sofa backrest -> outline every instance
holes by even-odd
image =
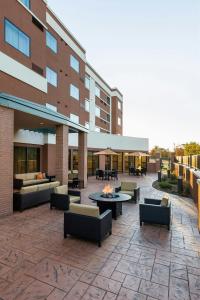
[[[40,173],[42,172],[35,172],[33,173],[29,173],[19,174],[15,174],[15,179],[20,179],[25,181],[26,180],[31,180],[36,179],[36,176]]]
[[[20,193],[23,194],[34,192],[45,190],[53,188],[55,188],[60,185],[60,182],[58,181],[53,182],[47,183],[35,185],[24,187],[23,186],[20,190]]]
[[[127,191],[133,191],[136,187],[137,189],[137,183],[136,182],[132,182],[129,181],[125,182],[121,182],[121,190],[124,191],[122,190]]]
[[[60,185],[62,186],[58,186],[54,188],[54,192],[58,194],[63,194],[67,195],[68,193],[68,186],[66,185]]]
[[[90,205],[79,204],[71,203],[70,206],[70,212],[78,214],[83,215],[94,217],[99,217],[99,207]]]

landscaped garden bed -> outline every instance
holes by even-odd
[[[190,195],[190,188],[188,183],[183,182],[183,187],[182,192],[179,193],[178,190],[178,178],[173,174],[172,174],[168,177],[167,175],[163,175],[161,176],[161,180],[160,182],[157,180],[153,182],[152,186],[156,189],[164,192],[173,194],[178,195],[184,196],[185,197],[189,197]]]

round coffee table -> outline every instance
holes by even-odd
[[[107,197],[101,192],[97,192],[99,193],[94,193],[89,195],[89,199],[90,199],[97,202],[97,206],[99,207],[101,213],[105,212],[108,209],[112,210],[112,217],[116,220],[119,215],[122,215],[122,202],[129,201],[131,198],[132,197],[126,194],[116,193],[112,193],[112,199],[111,197]]]

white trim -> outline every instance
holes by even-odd
[[[21,4],[33,17],[37,19],[38,23],[39,21],[43,27],[47,30],[48,29],[44,23],[33,13],[30,9],[19,0],[17,0],[19,4]],[[46,2],[44,0],[42,1]]]
[[[111,93],[112,98],[113,97],[117,97],[122,103],[123,101],[123,96],[119,93],[117,89],[115,91],[114,89]]]
[[[47,11],[46,13],[46,20],[49,25],[50,26],[51,26],[58,35],[66,42],[77,55],[84,61],[86,60],[85,52],[82,50],[81,49],[72,39],[61,27]],[[57,16],[56,18],[58,19]]]
[[[85,72],[91,77],[92,77],[99,86],[101,88],[109,95],[107,96],[111,96],[111,94],[112,90],[100,79],[101,78],[97,76],[93,70],[92,67],[89,66],[87,62],[85,69]]]
[[[46,78],[43,77],[17,61],[0,51],[0,70],[5,73],[29,85],[45,93],[47,93],[47,82]]]

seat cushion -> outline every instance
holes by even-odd
[[[29,173],[19,174],[15,174],[15,178],[17,179],[21,179],[25,181],[28,180],[32,180],[36,179],[36,176],[41,172],[36,172],[34,173]]]
[[[48,182],[50,180],[46,179],[39,179],[41,180],[37,179],[32,179],[34,180],[27,180],[23,182],[23,186],[32,185],[39,184],[44,182]]]
[[[43,183],[45,184],[41,184],[37,185],[38,191],[40,191],[50,189],[50,184],[48,183]]]
[[[67,196],[68,192],[68,186],[66,185],[63,185],[55,187],[54,191],[55,189],[55,193],[62,194],[66,194]]]
[[[70,203],[73,203],[80,202],[80,197],[78,196],[74,196],[70,195]]]
[[[50,188],[54,188],[54,191],[56,187],[60,186],[60,182],[58,181],[54,181],[49,183],[50,184]]]
[[[124,191],[133,191],[136,187],[137,189],[137,183],[135,182],[130,182],[126,181],[128,182],[121,182],[121,190]]]
[[[95,206],[80,204],[71,203],[70,206],[70,212],[83,215],[94,217],[99,217],[99,207]]]
[[[118,192],[122,194],[127,194],[131,196],[134,196],[134,192],[132,191],[123,191],[125,190]]]

